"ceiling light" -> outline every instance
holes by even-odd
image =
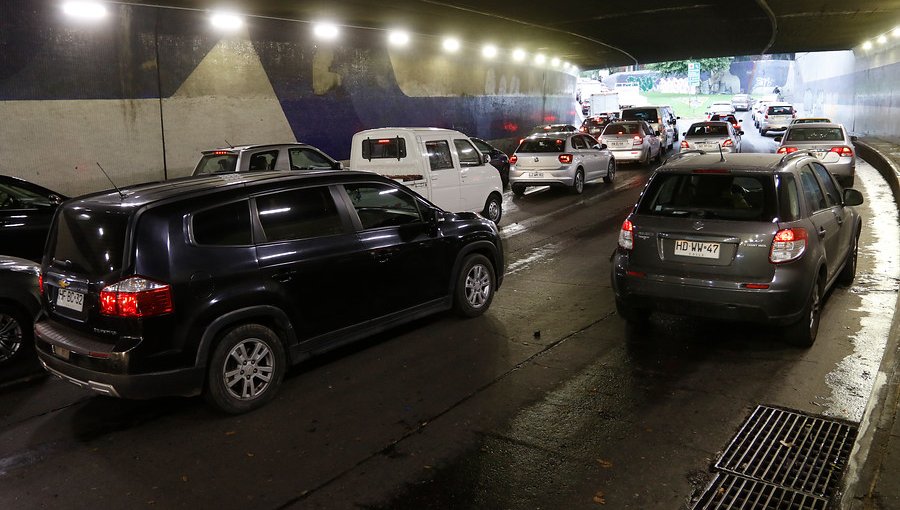
[[[491,59],[497,55],[498,51],[496,46],[488,44],[482,48],[482,54],[484,58]]]
[[[872,44],[871,41],[867,41],[863,43],[862,48],[865,50],[869,50],[872,48]]]
[[[243,21],[239,15],[233,13],[223,12],[216,12],[211,15],[210,22],[215,28],[223,30],[236,30],[242,27]]]
[[[570,69],[571,65],[571,64],[567,62],[563,62],[563,69],[568,70]]]
[[[523,61],[526,57],[526,53],[524,50],[516,48],[512,53],[512,56],[515,61],[519,61],[519,62]]]
[[[560,64],[560,59],[556,57],[554,57],[551,61],[551,65],[554,67],[558,67]]]
[[[546,59],[545,55],[539,53],[535,55],[534,62],[537,64],[544,64],[546,60]]]
[[[408,33],[404,31],[400,30],[395,30],[390,32],[388,37],[389,43],[395,46],[405,46],[409,41],[410,37]]]
[[[62,3],[62,10],[66,15],[81,19],[100,19],[106,16],[107,12],[106,7],[99,2],[84,0],[72,0]]]
[[[887,42],[887,38],[885,35],[881,35],[877,38],[877,42],[880,44],[884,44]]]
[[[327,40],[333,40],[337,39],[339,32],[338,26],[332,23],[327,23],[323,22],[321,23],[317,23],[314,25],[313,32],[316,37],[320,39]]]
[[[443,44],[443,50],[450,52],[457,52],[460,48],[461,44],[459,40],[451,37],[444,39]]]
[[[900,27],[897,27],[893,29],[892,34],[895,37],[900,37]]]

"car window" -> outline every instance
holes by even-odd
[[[399,160],[405,158],[407,154],[405,139],[401,137],[396,137],[392,138],[372,139],[362,140],[362,157],[367,160],[378,159],[395,159]]]
[[[833,206],[842,204],[841,194],[836,185],[831,175],[825,167],[817,163],[811,163],[810,165],[815,173],[818,177],[825,193],[827,202],[829,206]]]
[[[472,143],[478,148],[478,150],[485,154],[489,154],[492,152],[493,148],[485,142],[481,141],[482,140],[471,139]]]
[[[0,209],[15,209],[32,208],[37,206],[50,207],[52,204],[49,198],[30,189],[12,184],[0,184]]]
[[[656,108],[642,108],[638,109],[627,109],[622,112],[622,120],[642,120],[650,122],[656,122],[658,119],[658,114]]]
[[[425,144],[426,149],[429,159],[431,170],[453,169],[454,167],[450,151],[449,144],[445,141],[441,140],[439,141],[426,141]]]
[[[363,229],[370,229],[403,225],[422,221],[421,215],[416,199],[401,189],[382,183],[367,183],[363,184],[349,184],[344,186],[357,213]]]
[[[235,172],[238,158],[236,154],[224,151],[216,152],[203,155],[194,172],[193,175],[201,175],[217,173]]]
[[[581,136],[575,136],[571,138],[572,142],[572,145],[573,149],[578,150],[584,150],[588,148]]]
[[[482,154],[467,140],[455,139],[453,140],[461,166],[478,166],[482,164]]]
[[[838,127],[832,128],[804,127],[794,127],[789,130],[784,141],[844,141],[844,134],[842,129]]]
[[[249,160],[248,169],[251,171],[261,171],[274,170],[278,155],[279,150],[272,150],[270,151],[258,152],[251,155]]]
[[[778,189],[779,211],[781,221],[794,221],[800,218],[800,213],[799,196],[796,182],[792,174],[781,174],[776,176],[776,184]]]
[[[332,168],[332,162],[323,155],[317,151],[309,148],[291,148],[289,151],[290,166],[291,170],[314,169],[319,169],[323,168],[328,169]]]
[[[565,151],[565,139],[559,138],[530,138],[524,140],[520,145],[516,151],[518,153],[537,153],[546,152],[557,153]]]
[[[192,218],[192,230],[194,243],[202,245],[233,246],[252,244],[250,216],[249,202],[244,200],[237,202],[215,207],[194,214]]]
[[[269,194],[256,197],[258,215],[267,241],[298,240],[339,234],[345,231],[335,204],[327,187],[314,187]]]
[[[642,130],[640,125],[636,123],[609,123],[603,130],[602,134],[605,135],[639,134]]]
[[[688,136],[699,136],[712,135],[723,136],[728,135],[727,125],[723,124],[694,124],[689,129],[687,133]]]
[[[653,178],[639,205],[639,213],[650,215],[659,216],[747,221],[771,221],[775,216],[775,205],[774,189],[768,176],[695,173],[689,174],[676,174],[662,173]]]
[[[790,106],[769,106],[767,114],[772,115],[789,115],[793,114],[793,108]]]
[[[811,212],[813,212],[824,209],[828,207],[825,196],[818,182],[813,173],[808,166],[804,166],[800,172],[801,187],[804,197],[806,203]]]
[[[129,215],[107,210],[95,210],[79,207],[64,207],[59,210],[55,228],[55,237],[52,233],[48,242],[47,253],[52,257],[61,261],[70,261],[67,266],[70,270],[95,274],[104,274],[118,270],[123,262]]]

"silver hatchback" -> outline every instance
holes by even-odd
[[[582,193],[585,182],[602,177],[605,183],[613,183],[616,170],[616,160],[606,145],[602,145],[589,135],[576,132],[558,132],[532,135],[522,140],[515,152],[509,159],[510,164],[509,181],[511,189],[516,196],[523,195],[527,186],[543,186],[566,187],[578,194]]]
[[[690,128],[684,132],[680,147],[680,151],[695,150],[719,151],[720,147],[722,152],[741,152],[741,136],[744,131],[735,131],[732,124],[726,121],[709,121],[692,124]]]
[[[853,147],[852,138],[840,123],[807,123],[790,125],[783,136],[776,136],[775,141],[781,143],[776,153],[787,154],[803,150],[812,150],[820,161],[836,178],[843,187],[852,187],[855,180],[855,167],[856,159]]]
[[[849,284],[855,277],[858,241],[863,221],[852,206],[862,204],[862,195],[852,188],[841,191],[834,179],[817,158],[804,151],[782,156],[769,154],[731,154],[724,157],[718,153],[681,153],[654,172],[638,203],[622,225],[611,273],[618,314],[635,326],[645,325],[647,313],[653,310],[718,319],[767,323],[781,325],[787,340],[801,346],[811,346],[816,337],[824,296],[835,283]]]

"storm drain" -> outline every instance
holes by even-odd
[[[848,461],[857,433],[856,424],[833,419],[806,415],[795,411],[766,406],[758,406],[742,426],[713,467],[719,474],[694,507],[696,509],[718,508],[729,509],[824,509],[836,491],[842,472]]]

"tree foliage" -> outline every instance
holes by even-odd
[[[671,61],[645,65],[646,69],[658,71],[665,76],[674,75],[686,75],[688,70],[688,60],[682,60],[678,61]],[[701,71],[706,71],[711,73],[728,69],[734,57],[718,57],[716,58],[705,58],[690,60],[700,64]]]

